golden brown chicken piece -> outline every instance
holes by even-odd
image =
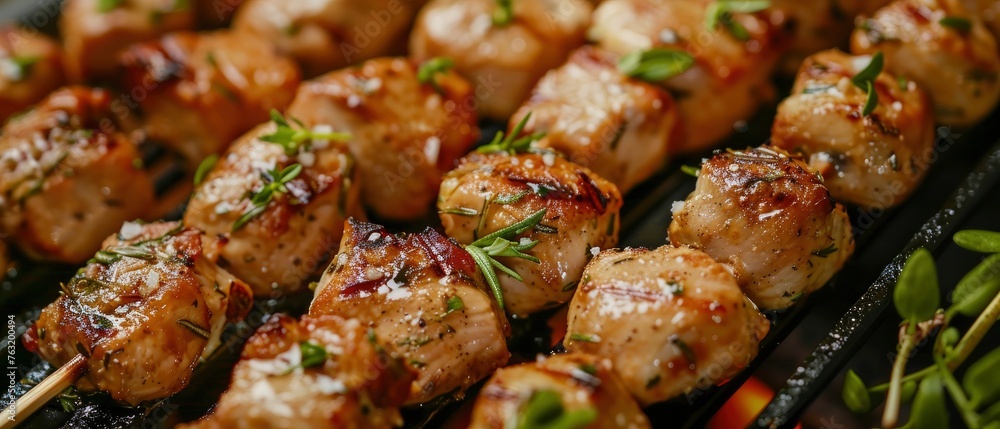
[[[187,1],[167,0],[139,0],[117,1],[89,0],[67,0],[63,4],[59,25],[65,51],[65,64],[67,75],[73,83],[94,80],[107,80],[116,78],[119,70],[119,56],[132,44],[155,39],[169,32],[193,29],[195,22],[194,14]]]
[[[572,297],[587,261],[601,249],[617,245],[622,196],[615,186],[588,169],[568,161],[554,152],[543,152],[512,155],[506,153],[486,154],[474,153],[462,159],[460,166],[447,175],[441,186],[438,207],[446,234],[460,243],[467,244],[493,232],[522,220],[542,209],[548,210],[539,225],[523,236],[522,240],[539,240],[530,253],[540,259],[540,263],[520,259],[500,258],[502,262],[521,276],[524,282],[504,274],[499,274],[507,313],[522,316],[559,305]]]
[[[475,85],[475,105],[481,116],[505,121],[528,96],[535,83],[549,70],[561,65],[572,51],[584,43],[584,32],[590,21],[592,6],[585,0],[549,0],[513,1],[511,13],[507,16],[496,0],[431,0],[420,12],[410,38],[410,54],[421,61],[440,56],[454,58],[456,71],[465,76]]]
[[[121,57],[126,73],[125,86],[133,89],[125,95],[124,105],[115,106],[126,114],[138,106],[142,110],[145,129],[148,135],[184,155],[195,166],[208,155],[221,153],[234,140],[254,126],[267,121],[270,109],[283,110],[291,101],[300,81],[300,72],[292,60],[277,53],[267,41],[244,34],[223,30],[209,33],[174,33],[152,42],[134,45]]]
[[[12,120],[4,127],[0,140],[0,223],[6,236],[32,258],[71,263],[83,262],[99,249],[102,240],[120,227],[123,221],[142,217],[153,201],[154,190],[150,180],[141,168],[140,154],[132,141],[116,130],[117,120],[111,114],[109,93],[104,90],[82,87],[69,87],[55,91],[28,113]]]
[[[666,400],[698,388],[706,388],[729,378],[745,368],[758,352],[759,343],[769,330],[769,322],[742,293],[735,279],[725,266],[698,250],[665,246],[654,250],[638,249],[612,250],[601,252],[587,267],[580,288],[569,307],[567,336],[563,343],[568,351],[591,353],[611,360],[614,370],[621,378],[629,392],[644,405]]]
[[[0,124],[6,122],[9,117],[40,101],[47,95],[65,83],[60,48],[56,41],[34,30],[26,30],[12,26],[0,27]]]
[[[179,426],[186,429],[245,428],[301,429],[369,429],[398,427],[402,422],[399,410],[415,374],[398,358],[390,356],[386,351],[390,344],[379,342],[369,335],[365,324],[356,319],[345,320],[335,316],[304,316],[300,322],[286,315],[279,314],[272,317],[248,339],[239,363],[235,367],[231,384],[212,413],[197,422]]]
[[[308,313],[314,316],[328,314],[368,321],[375,341],[389,345],[389,350],[402,357],[419,374],[410,389],[406,404],[424,403],[442,394],[453,393],[458,395],[474,383],[488,376],[508,361],[510,355],[504,342],[510,331],[506,317],[482,284],[474,260],[463,248],[429,228],[421,233],[396,236],[380,226],[353,220],[347,222],[340,251],[320,281]]]
[[[926,173],[935,135],[933,108],[925,93],[912,81],[900,80],[886,72],[880,73],[874,83],[878,104],[869,115],[863,115],[868,92],[851,82],[871,61],[869,56],[854,57],[835,49],[810,56],[803,64],[790,96],[779,105],[772,131],[772,145],[804,156],[812,167],[823,175],[826,185],[835,200],[864,207],[888,208],[905,200],[918,185]]]
[[[358,176],[353,158],[342,143],[330,140],[328,135],[304,141],[299,145],[281,144],[263,141],[284,132],[301,131],[291,118],[287,121],[279,116],[282,126],[272,122],[259,126],[236,141],[196,189],[187,207],[184,218],[185,224],[224,238],[221,256],[229,270],[250,284],[256,296],[278,296],[299,291],[315,275],[321,272],[336,252],[347,216],[363,216],[360,206]],[[301,170],[293,177],[283,180],[281,172],[289,168]],[[261,198],[266,199],[269,192],[272,201],[264,202]]]
[[[563,66],[548,72],[534,89],[531,96],[510,120],[509,128],[513,129],[527,115],[532,114],[523,131],[529,134],[544,132],[546,136],[538,145],[561,151],[573,162],[585,166],[614,183],[624,193],[650,176],[665,165],[670,148],[683,136],[676,105],[669,93],[657,86],[626,76],[617,69],[617,56],[599,48],[586,46],[577,50]]]
[[[971,126],[991,112],[1000,97],[1000,56],[995,38],[979,19],[956,0],[898,0],[881,9],[870,18],[860,20],[852,36],[851,49],[854,54],[873,54],[880,51],[885,55],[885,64],[888,71],[901,78],[915,81],[919,87],[927,91],[934,106],[937,121],[946,125]]]
[[[411,0],[327,0],[311,1],[247,0],[233,20],[233,28],[239,31],[259,35],[275,44],[279,50],[291,56],[299,63],[308,78],[373,58],[401,52],[402,40],[406,35],[423,1]]]
[[[499,369],[482,389],[476,400],[469,429],[501,429],[515,427],[533,427],[565,421],[576,424],[555,427],[644,429],[651,427],[649,420],[612,370],[610,360],[583,353],[568,353],[545,357],[539,356],[537,361]]]
[[[782,47],[782,29],[771,25],[765,12],[754,14],[735,13],[729,22],[736,22],[741,30],[733,30],[721,23],[711,30],[705,27],[711,1],[701,0],[684,1],[666,0],[606,0],[595,10],[592,27],[588,31],[588,37],[602,47],[621,56],[656,48],[675,50],[689,55],[692,60],[690,68],[662,82],[677,100],[686,136],[674,149],[683,152],[696,152],[712,146],[732,132],[736,124],[749,119],[762,101],[772,98],[773,88],[770,79]]]
[[[252,294],[249,287],[216,265],[217,242],[197,231],[174,222],[140,225],[126,222],[119,233],[106,239],[103,249],[63,287],[63,293],[59,299],[45,308],[33,327],[24,336],[25,345],[55,366],[61,366],[79,354],[85,356],[88,372],[75,384],[84,391],[99,390],[108,392],[113,399],[133,405],[169,396],[184,388],[200,358],[207,355],[216,347],[225,324],[245,317],[252,305]]]
[[[462,107],[471,96],[471,87],[465,80],[450,71],[433,75],[434,81],[423,82],[418,78],[419,65],[405,58],[382,58],[365,62],[361,65],[328,74],[302,85],[287,113],[301,120],[306,126],[327,125],[338,131],[349,133],[352,137],[347,143],[358,162],[361,174],[363,201],[373,214],[381,218],[401,221],[419,218],[427,213],[436,196],[442,175],[453,168],[456,159],[468,151],[478,137],[475,113]]]
[[[730,151],[717,154],[703,164],[695,190],[685,201],[675,203],[672,222],[669,228],[669,240],[676,246],[686,245],[703,251],[730,268],[746,295],[763,309],[783,309],[824,285],[843,265],[854,249],[852,229],[844,207],[833,201],[819,174],[800,159],[790,156],[779,149],[762,147],[743,151]]]

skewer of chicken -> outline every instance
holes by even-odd
[[[535,83],[549,70],[563,63],[572,51],[584,43],[584,32],[589,24],[592,6],[584,0],[432,0],[420,11],[410,38],[410,54],[416,59],[422,61],[441,56],[455,59],[455,70],[475,85],[475,99],[473,104],[481,116],[505,121],[528,96]]]
[[[87,391],[100,390],[108,393],[114,400],[133,405],[169,396],[184,388],[200,358],[208,355],[217,347],[225,324],[242,319],[250,311],[252,296],[250,288],[218,265],[219,240],[175,222],[143,224],[126,223],[119,232],[106,240],[102,250],[63,287],[63,294],[43,310],[39,318],[23,337],[24,346],[60,368],[61,380],[67,380],[66,373],[82,378],[76,381],[77,388]],[[52,384],[44,384],[32,390],[33,398],[46,402],[62,390],[45,391]],[[3,420],[2,425],[19,423],[30,414],[18,412],[15,420]],[[23,412],[22,398],[14,407]]]

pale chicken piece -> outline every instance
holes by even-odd
[[[321,139],[310,140],[290,153],[281,145],[261,140],[276,133],[277,124],[271,122],[259,126],[236,141],[194,191],[184,216],[185,224],[224,238],[220,256],[230,271],[251,285],[256,296],[280,296],[300,291],[310,279],[321,272],[336,251],[343,232],[343,224],[348,216],[363,216],[360,206],[360,189],[354,160],[342,143]],[[275,183],[279,172],[296,164],[301,166],[301,173],[283,185],[288,192],[272,191],[272,200],[265,205],[254,204],[253,198]],[[262,210],[255,214],[248,214],[255,210]]]
[[[117,123],[110,109],[111,96],[106,90],[83,87],[67,87],[54,92],[27,113],[10,121],[3,129],[0,141],[0,226],[10,242],[16,245],[32,258],[69,263],[81,263],[98,250],[103,239],[119,228],[123,221],[139,218],[145,215],[154,198],[154,190],[150,179],[141,168],[140,154],[134,143],[115,129]]]
[[[380,58],[317,78],[302,85],[287,113],[311,127],[321,123],[352,136],[346,143],[358,162],[362,184],[362,198],[366,207],[378,218],[402,221],[417,219],[427,214],[436,196],[442,175],[452,169],[456,160],[468,151],[479,136],[475,112],[464,107],[471,94],[471,85],[453,72],[436,73],[433,81],[423,82],[418,78],[420,65],[404,58]]]
[[[85,356],[87,373],[75,384],[85,391],[101,390],[107,392],[115,400],[133,405],[170,396],[185,387],[195,366],[216,347],[225,324],[245,317],[252,305],[252,293],[247,286],[216,265],[214,254],[218,243],[198,231],[175,222],[140,225],[126,222],[119,233],[108,238],[102,250],[63,287],[63,294],[43,310],[35,324],[24,336],[25,345],[55,366],[62,366],[78,355]]]
[[[392,428],[402,425],[402,418],[399,412],[415,374],[399,358],[389,355],[385,350],[391,345],[373,340],[365,324],[356,319],[347,320],[334,316],[304,316],[300,321],[281,313],[272,317],[248,339],[240,360],[234,369],[231,383],[212,412],[199,421],[178,426],[185,429],[244,428],[302,429],[341,428],[345,429]]]
[[[966,9],[970,11],[972,15],[977,17],[983,21],[993,35],[995,39],[1000,39],[1000,1],[994,0],[963,0]]]
[[[745,368],[757,354],[760,342],[769,330],[769,322],[745,296],[727,268],[705,253],[689,248],[664,246],[654,250],[640,249],[611,250],[600,253],[587,267],[580,289],[569,306],[567,336],[563,343],[570,352],[591,353],[611,360],[614,369],[630,393],[643,405],[660,402],[694,390],[708,388],[733,376]]]
[[[881,9],[870,18],[860,20],[852,36],[851,49],[853,54],[867,54],[884,53],[886,70],[899,77],[915,81],[917,85],[928,93],[934,106],[937,121],[946,125],[971,126],[990,113],[1000,98],[1000,57],[996,40],[982,22],[956,0],[898,0]]]
[[[28,30],[12,26],[0,27],[0,124],[6,122],[9,117],[40,101],[51,92],[65,84],[60,47],[55,40],[35,30]]]
[[[751,117],[763,101],[773,98],[774,89],[770,79],[782,49],[782,29],[770,24],[765,12],[754,14],[735,14],[734,19],[745,32],[745,41],[721,24],[712,31],[705,27],[710,2],[703,0],[682,1],[672,0],[606,0],[595,10],[592,27],[588,31],[588,37],[600,46],[621,56],[656,48],[678,50],[693,56],[692,67],[660,83],[675,96],[686,136],[674,148],[680,152],[697,152],[711,147],[733,132],[734,128]]]
[[[703,164],[694,192],[684,201],[675,203],[669,231],[670,242],[676,246],[686,245],[703,251],[731,269],[744,293],[760,307],[768,310],[785,308],[823,286],[843,265],[854,249],[853,233],[848,216],[843,206],[832,199],[820,175],[801,159],[791,156],[779,149],[761,147],[753,149],[718,153]]]
[[[166,33],[176,31],[193,30],[196,18],[187,1],[167,0],[139,0],[117,1],[93,0],[68,0],[63,3],[59,24],[65,52],[65,67],[67,75],[72,82],[79,82],[95,80],[111,80],[119,75],[119,56],[132,44],[155,39]]]
[[[783,55],[780,66],[781,74],[794,75],[805,58],[819,51],[845,46],[849,40],[855,14],[849,12],[841,0],[815,0],[811,1],[791,0],[771,0],[773,20],[790,34],[787,52]]]
[[[546,357],[540,356],[536,361],[499,369],[481,390],[476,400],[469,429],[500,429],[516,427],[532,427],[562,418],[580,423],[572,428],[597,428],[643,429],[652,427],[648,419],[612,370],[610,360],[583,353],[566,353]],[[558,414],[540,416],[532,411],[541,410],[561,410]],[[538,404],[550,401],[560,404],[558,408],[543,407]]]
[[[812,167],[823,175],[824,182],[835,200],[868,208],[888,208],[905,200],[919,184],[928,170],[928,157],[932,155],[935,133],[933,108],[926,94],[912,81],[900,80],[884,71],[872,83],[878,98],[878,106],[866,117],[863,113],[868,93],[850,80],[869,65],[872,58],[868,56],[853,57],[836,49],[819,53],[805,59],[790,96],[779,105],[772,131],[772,145],[794,153],[802,154]]]
[[[538,240],[538,244],[530,250],[530,254],[540,259],[540,263],[519,259],[502,257],[497,259],[522,277],[524,282],[498,272],[507,313],[523,316],[564,303],[572,297],[585,265],[597,251],[617,245],[622,195],[614,185],[587,168],[575,164],[552,152],[511,155],[506,153],[488,154],[473,153],[462,160],[457,168],[445,177],[438,200],[438,209],[446,234],[460,243],[469,244],[480,238],[524,219],[542,209],[547,210],[539,225],[522,235],[521,240]]]
[[[618,70],[616,56],[596,47],[586,46],[577,50],[564,65],[547,73],[534,89],[531,96],[510,120],[509,128],[513,129],[527,115],[532,114],[524,129],[526,134],[545,133],[545,138],[539,141],[539,146],[552,148],[565,154],[571,161],[589,168],[603,177],[615,183],[623,193],[648,178],[666,164],[671,148],[683,135],[677,108],[670,94],[658,86],[626,76]]]
[[[279,50],[293,57],[301,66],[306,76],[311,77],[380,56],[400,53],[405,38],[423,1],[409,0],[325,0],[311,1],[249,0],[242,5],[233,22],[233,28],[239,31],[259,35],[275,44]]]
[[[481,116],[498,120],[506,120],[528,96],[535,83],[549,70],[561,65],[572,51],[584,43],[586,29],[590,22],[592,5],[585,0],[518,0],[511,2],[512,11],[506,22],[498,21],[497,15],[503,15],[500,3],[494,0],[432,0],[420,11],[410,39],[410,54],[420,61],[440,56],[454,58],[456,71],[465,76],[475,85],[475,100],[470,104],[476,107]]]
[[[396,236],[381,226],[352,220],[347,221],[340,251],[319,282],[308,313],[313,316],[328,314],[370,322],[372,341],[387,344],[390,351],[402,357],[419,374],[410,387],[406,405],[419,404],[445,394],[461,395],[469,387],[506,364],[510,356],[505,339],[511,331],[507,320],[491,294],[485,289],[472,256],[452,241],[429,228],[423,232]]]
[[[300,72],[292,60],[279,54],[266,40],[227,30],[207,33],[174,33],[155,41],[131,46],[121,59],[126,71],[125,87],[134,89],[126,103],[129,108],[139,107],[143,113],[143,125],[148,136],[179,152],[195,167],[206,156],[223,152],[231,142],[256,125],[267,121],[271,109],[283,110],[290,103],[300,82]],[[129,110],[120,105],[127,115]]]

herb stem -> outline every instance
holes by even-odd
[[[944,386],[949,393],[956,406],[961,413],[963,420],[969,428],[978,428],[979,417],[970,404],[961,385],[957,381],[952,373],[952,370],[940,356],[936,356],[935,359],[937,368],[942,378]]]
[[[906,367],[906,364],[915,345],[915,333],[907,331],[899,346],[892,370],[889,384],[887,397],[882,420],[882,427],[885,429],[891,429],[895,428],[898,422],[901,397],[901,389]]]

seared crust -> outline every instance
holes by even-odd
[[[25,336],[25,344],[55,366],[61,366],[79,354],[87,358],[88,371],[76,384],[84,390],[98,389],[109,393],[113,399],[134,405],[172,395],[186,386],[191,373],[201,357],[208,354],[216,346],[226,321],[242,319],[249,311],[252,303],[252,293],[247,286],[216,266],[210,252],[213,242],[205,240],[199,231],[173,223],[155,223],[141,226],[131,224],[104,242],[104,249],[66,284],[60,298],[44,309],[34,327]]]
[[[227,30],[204,33],[172,33],[157,40],[132,46],[121,58],[126,71],[125,86],[133,89],[131,103],[136,103],[142,108],[145,130],[151,138],[159,141],[184,155],[194,167],[206,156],[223,152],[233,140],[256,125],[267,121],[270,109],[284,110],[291,101],[302,77],[297,66],[291,59],[277,53],[267,40]]]
[[[31,111],[7,124],[0,139],[0,207],[3,231],[12,241],[33,258],[72,263],[82,263],[99,248],[102,239],[118,229],[122,222],[144,216],[152,203],[154,191],[150,180],[141,168],[141,158],[135,145],[116,129],[110,110],[110,95],[105,90],[74,86],[55,91]]]
[[[429,228],[423,232],[399,236],[391,234],[383,227],[351,219],[346,225],[340,252],[321,279],[309,311],[310,315],[331,314],[368,321],[375,337],[389,345],[389,350],[399,355],[420,374],[411,387],[406,404],[423,403],[439,395],[451,392],[458,394],[506,363],[510,355],[506,348],[505,338],[510,331],[506,318],[482,284],[472,257],[456,244]]]
[[[591,353],[611,360],[614,369],[630,393],[643,405],[664,401],[697,388],[706,388],[726,380],[745,368],[757,354],[760,341],[769,330],[769,322],[743,294],[729,270],[702,251],[665,246],[654,250],[632,249],[603,251],[588,265],[579,289],[569,308],[567,337],[563,342],[568,351]]]
[[[704,163],[695,190],[683,203],[675,205],[673,220],[669,228],[669,240],[676,246],[686,245],[704,251],[717,260],[730,266],[744,292],[758,305],[767,309],[784,308],[824,285],[840,268],[853,251],[854,242],[849,220],[843,206],[834,202],[818,174],[802,161],[778,149],[763,147],[744,151],[721,152]]]
[[[405,399],[408,388],[415,375],[399,358],[389,356],[385,350],[386,344],[372,340],[365,325],[355,319],[346,320],[335,316],[304,316],[300,321],[282,314],[273,316],[248,339],[240,361],[235,367],[231,384],[212,413],[198,421],[181,427],[190,429],[267,427],[276,429],[345,428],[357,429],[398,427],[402,422],[399,409]],[[302,343],[323,349],[325,357],[321,362],[303,369]]]
[[[932,149],[935,135],[933,109],[925,93],[912,81],[900,81],[886,72],[881,73],[873,84],[878,96],[878,105],[869,116],[862,114],[868,94],[850,81],[867,64],[866,57],[853,57],[837,50],[829,50],[809,57],[802,66],[790,96],[779,107],[772,130],[772,144],[791,152],[802,154],[812,167],[823,175],[825,184],[836,200],[865,207],[889,208],[905,200],[919,184],[928,169],[926,158]]]
[[[540,227],[525,233],[524,237],[540,241],[529,253],[540,259],[542,263],[510,258],[500,258],[502,262],[523,277],[524,283],[504,274],[499,274],[507,312],[521,316],[556,306],[570,299],[586,263],[597,249],[612,247],[617,243],[622,197],[616,186],[588,169],[568,161],[552,151],[516,155],[473,153],[462,159],[458,168],[447,175],[441,186],[438,207],[446,234],[464,245],[521,220],[542,209],[547,209]]]

